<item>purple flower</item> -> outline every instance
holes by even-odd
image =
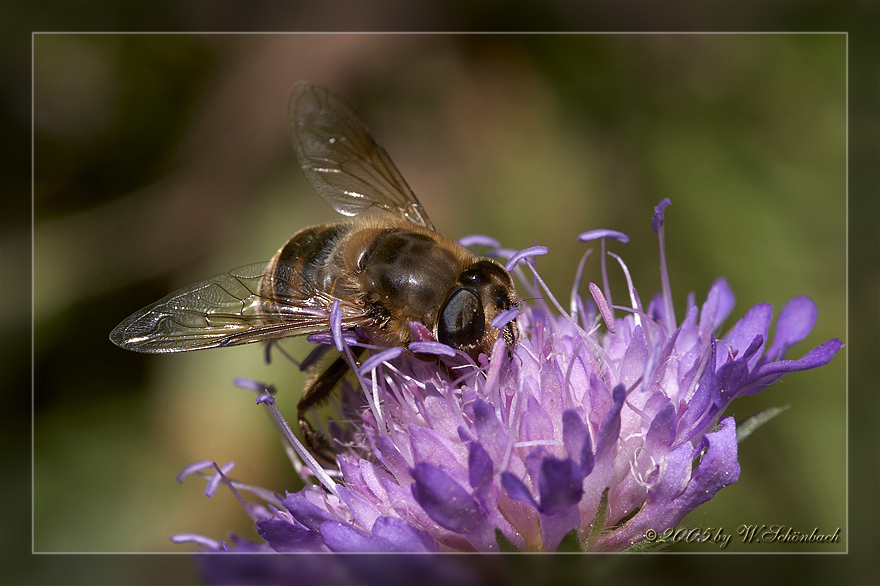
[[[843,344],[834,338],[795,360],[785,359],[787,351],[811,331],[818,311],[808,297],[792,298],[779,313],[772,342],[768,336],[773,312],[768,304],[756,304],[724,334],[720,327],[734,308],[734,295],[725,279],[716,280],[701,306],[691,294],[681,323],[674,315],[663,250],[663,200],[656,209],[652,225],[660,237],[663,290],[644,308],[623,259],[605,249],[606,238],[627,242],[626,236],[609,230],[582,234],[581,241],[600,240],[602,285],[588,284],[591,299],[584,301],[575,285],[567,312],[544,285],[530,257],[548,252],[540,246],[517,252],[496,249],[533,300],[516,316],[520,337],[511,350],[499,339],[490,355],[477,361],[433,340],[425,328],[413,323],[415,339],[408,352],[375,350],[357,369],[364,397],[358,423],[347,425],[345,445],[340,444],[337,470],[323,470],[298,443],[268,393],[260,396],[316,481],[300,491],[283,497],[228,480],[229,466],[216,468],[209,490],[221,483],[238,492],[254,491],[265,505],[245,504],[266,544],[256,544],[236,538],[221,543],[195,536],[178,536],[178,541],[196,541],[206,551],[249,550],[358,552],[519,551],[619,551],[642,546],[647,531],[674,528],[686,515],[739,478],[736,421],[722,414],[735,397],[757,393],[787,373],[826,365]],[[605,258],[616,260],[629,283],[626,306],[612,304]],[[338,329],[324,342],[348,349]],[[579,283],[588,251],[577,270]]]

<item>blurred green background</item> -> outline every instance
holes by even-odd
[[[738,298],[729,326],[756,302],[771,302],[777,310],[793,295],[810,295],[820,308],[814,333],[788,355],[794,359],[831,337],[846,338],[846,37],[840,34],[624,35],[290,35],[36,34],[34,38],[34,549],[51,552],[190,551],[169,541],[174,533],[195,532],[220,540],[230,531],[255,538],[249,519],[227,490],[206,500],[201,480],[174,481],[178,470],[195,460],[237,461],[234,478],[281,492],[299,485],[271,425],[251,394],[232,386],[235,377],[253,377],[278,386],[282,409],[291,414],[304,381],[295,367],[277,357],[267,366],[259,345],[170,356],[143,356],[117,349],[106,337],[118,321],[176,288],[247,263],[264,261],[301,227],[336,219],[302,177],[287,139],[286,94],[302,78],[330,88],[354,105],[419,197],[439,230],[453,238],[483,232],[516,249],[538,242],[551,250],[537,265],[558,298],[566,300],[583,246],[575,237],[590,228],[625,231],[632,243],[612,248],[626,260],[643,301],[659,289],[657,242],[649,227],[653,207],[663,196],[672,199],[665,224],[671,281],[680,319],[688,291],[701,301],[714,278],[725,275]],[[846,550],[846,348],[824,369],[790,375],[760,395],[737,401],[728,412],[740,420],[774,405],[791,407],[748,439],[740,448],[741,479],[687,519],[692,526],[722,528],[734,537],[727,551],[842,551]],[[744,524],[783,524],[805,533],[842,531],[838,545],[743,546],[734,534]],[[20,245],[23,234],[6,232],[4,246]],[[286,347],[301,357],[309,345],[295,340]],[[678,546],[673,550],[715,552],[714,546]],[[588,280],[600,279],[595,261],[586,268]],[[624,296],[621,279],[614,277],[619,303]]]

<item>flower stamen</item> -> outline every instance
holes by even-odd
[[[626,280],[632,309],[635,321],[635,325],[638,326],[642,324],[641,319],[641,314],[643,314],[643,309],[637,292],[633,284],[631,276],[628,268],[621,257],[614,253],[609,252],[608,255],[617,260],[621,268]]]
[[[609,333],[613,334],[616,333],[613,313],[609,307],[609,305],[598,286],[591,281],[588,286],[590,292],[605,323]]]
[[[664,306],[664,325],[668,333],[675,330],[676,319],[673,305],[665,251],[664,222],[664,211],[671,203],[668,198],[663,198],[654,209],[655,213],[652,219],[652,228],[654,233],[658,235],[660,258],[660,264],[662,295]]]
[[[328,474],[326,470],[322,467],[293,433],[285,419],[278,408],[273,397],[268,394],[264,394],[257,398],[257,403],[266,405],[269,409],[283,435],[309,469],[311,470],[313,474],[329,492],[338,497],[337,485]]]
[[[586,261],[592,253],[592,249],[590,248],[585,251],[580,260],[577,268],[571,293],[570,306],[570,313],[573,320],[577,321],[580,297],[578,293],[584,270]]]

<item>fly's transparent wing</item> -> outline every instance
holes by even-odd
[[[110,335],[111,341],[125,349],[146,353],[170,353],[236,345],[328,331],[330,309],[334,298],[320,294],[304,300],[297,296],[298,288],[287,283],[277,287],[272,281],[280,274],[292,274],[291,270],[271,272],[268,262],[246,266],[183,288],[130,316],[114,329]],[[366,324],[368,320],[361,307],[340,299],[343,329]],[[275,291],[291,291],[287,295]]]
[[[294,149],[307,179],[320,196],[339,213],[348,216],[355,216],[371,208],[378,208],[403,217],[417,225],[433,229],[433,225],[419,202],[385,151],[375,140],[355,112],[342,99],[323,88],[299,81],[293,88],[288,102],[288,124]]]

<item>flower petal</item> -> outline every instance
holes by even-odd
[[[454,450],[463,448],[463,446],[455,445],[446,437],[434,430],[412,424],[408,428],[413,456],[416,463],[428,463],[440,466],[446,466],[458,463]]]
[[[316,531],[298,527],[285,520],[275,519],[263,519],[257,521],[257,532],[276,552],[293,552],[308,551],[313,552],[328,550],[321,535]]]
[[[502,472],[501,477],[501,482],[502,486],[507,492],[511,499],[517,502],[528,505],[535,509],[539,509],[539,505],[534,499],[530,491],[519,477],[509,472]]]
[[[507,436],[497,418],[494,410],[491,405],[478,397],[473,403],[474,417],[474,426],[480,443],[493,459],[499,459],[505,451],[507,440]]]
[[[394,551],[393,547],[383,540],[379,540],[345,523],[335,520],[322,523],[320,527],[321,534],[330,550],[337,552],[359,552],[363,553],[374,552],[387,552]]]
[[[538,480],[540,499],[540,512],[549,515],[559,514],[569,508],[577,505],[583,495],[582,475],[579,465],[570,458],[563,460],[548,456],[543,460]]]
[[[439,545],[427,532],[414,528],[403,520],[395,517],[379,517],[372,528],[373,535],[386,541],[394,546],[395,551],[416,552],[434,552],[439,551]]]
[[[589,434],[586,426],[580,417],[574,409],[566,409],[562,415],[562,436],[564,445],[569,456],[573,458],[580,457],[583,447],[585,439],[589,442]]]
[[[383,435],[378,438],[377,445],[372,445],[372,451],[381,464],[395,476],[400,481],[404,477],[408,478],[409,474],[409,464],[404,456],[388,436]]]
[[[372,502],[360,491],[354,490],[345,486],[338,487],[340,500],[344,502],[358,525],[366,527],[372,526],[380,515],[380,512],[376,504]]]
[[[712,498],[720,489],[733,483],[738,479],[740,469],[737,457],[736,428],[733,418],[729,417],[722,420],[720,430],[705,435],[701,445],[707,448],[693,472],[692,465],[695,450],[687,443],[679,446],[668,455],[665,469],[658,482],[649,490],[645,504],[636,515],[621,527],[597,540],[596,547],[601,550],[616,551],[625,548],[642,539],[648,529],[675,527],[684,517],[698,506]]]
[[[645,441],[647,447],[653,453],[659,451],[665,452],[671,448],[675,439],[676,425],[676,415],[674,406],[671,402],[667,402],[666,404],[655,417],[652,421],[646,436]]]
[[[519,434],[519,438],[524,441],[531,441],[548,440],[553,438],[553,426],[552,421],[540,402],[534,396],[530,396],[527,401],[528,405],[522,417]]]
[[[412,472],[415,482],[411,487],[413,496],[431,518],[441,526],[457,533],[472,533],[481,529],[485,514],[475,499],[446,473],[439,468],[430,464],[418,463]]]
[[[629,388],[635,384],[643,377],[648,357],[648,349],[643,330],[640,326],[636,326],[632,332],[632,338],[626,350],[620,369],[620,383]]]
[[[737,457],[738,451],[736,439],[736,426],[733,417],[728,417],[721,420],[719,430],[705,435],[703,439],[703,445],[706,449],[697,467],[694,471],[685,493],[679,501],[680,506],[685,507],[688,512],[704,502],[710,500],[718,490],[737,481],[740,473],[740,468]]]
[[[723,322],[730,314],[735,304],[735,296],[726,279],[720,277],[712,285],[705,301],[700,310],[699,326],[699,330],[706,334],[713,333]]]
[[[297,521],[301,523],[309,529],[317,532],[320,528],[321,524],[327,521],[336,520],[333,516],[310,501],[302,491],[298,493],[289,494],[283,502],[284,505]]]
[[[817,319],[818,310],[814,302],[809,297],[801,296],[789,300],[781,311],[777,319],[775,332],[772,344],[762,359],[762,363],[783,359],[787,350],[791,347],[804,339],[812,330]]]
[[[733,354],[737,356],[745,351],[753,342],[758,335],[762,336],[762,340],[766,340],[772,319],[772,306],[767,303],[759,303],[748,310],[745,314],[723,338],[730,347]],[[727,354],[719,353],[717,366],[721,366],[723,362],[727,360]],[[753,362],[758,359],[754,357]]]
[[[469,444],[469,458],[468,463],[469,481],[472,487],[475,491],[479,491],[492,481],[493,469],[493,462],[484,448],[478,442],[473,442]]]
[[[623,404],[626,397],[626,392],[623,385],[617,385],[612,391],[613,405],[603,421],[599,434],[599,438],[597,442],[596,459],[611,457],[611,449],[619,438],[621,426],[621,420],[620,416]]]
[[[741,389],[739,394],[743,396],[754,394],[762,390],[788,373],[816,368],[827,364],[844,345],[839,339],[832,339],[813,349],[800,359],[796,360],[781,360],[760,366],[752,375],[746,385]]]

